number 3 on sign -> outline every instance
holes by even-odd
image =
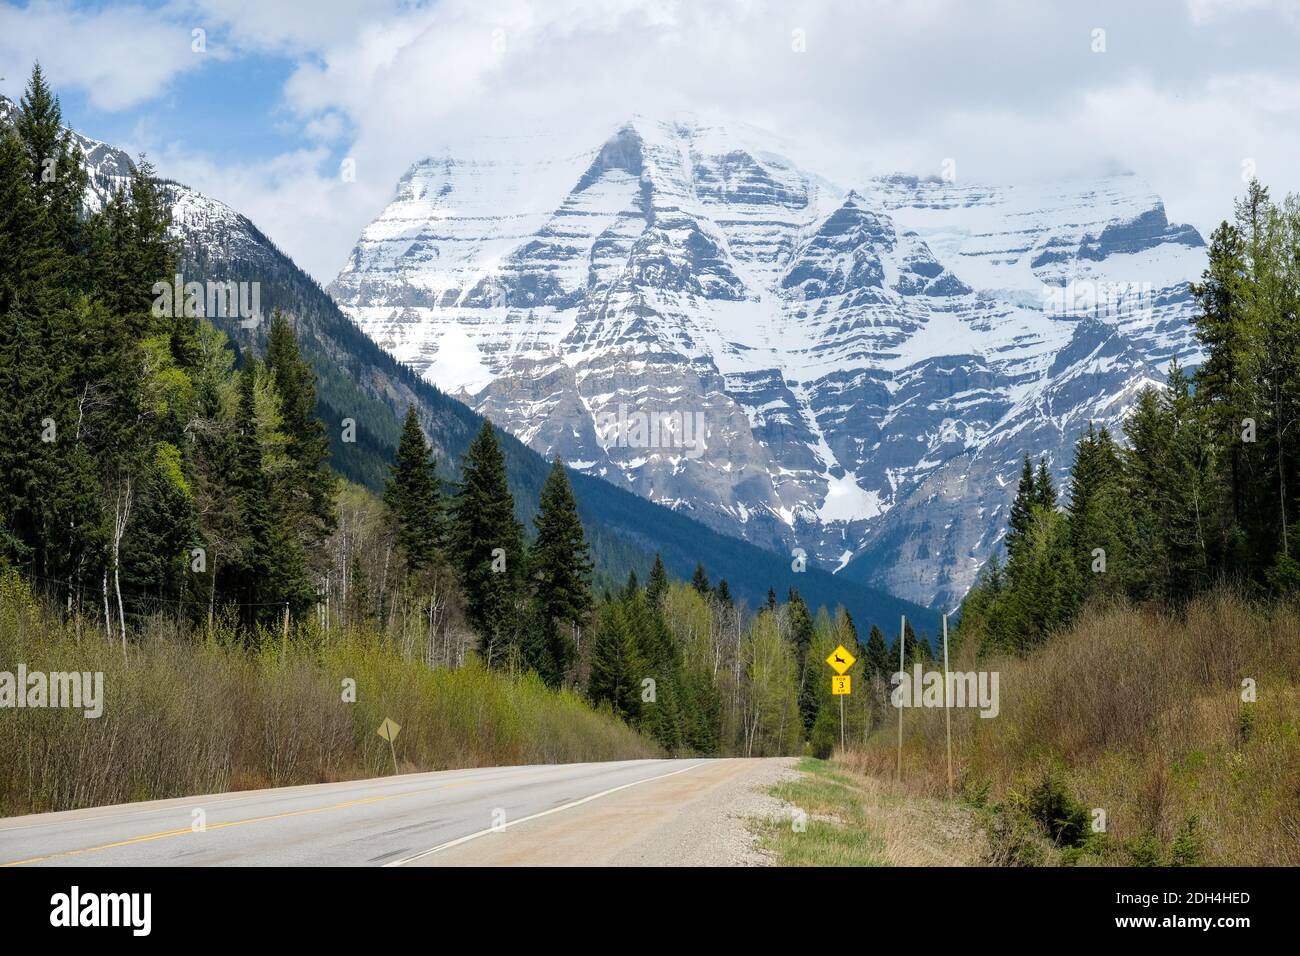
[[[840,675],[836,676],[832,676],[832,691],[833,695],[847,695],[851,694],[851,679],[849,675]]]

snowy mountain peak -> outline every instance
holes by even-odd
[[[1187,281],[1200,273],[1203,242],[1193,228],[1168,223],[1161,200],[1134,176],[1007,187],[890,175],[846,189],[790,161],[773,134],[695,117],[632,117],[583,150],[539,138],[471,144],[416,163],[401,180],[392,203],[365,231],[330,291],[359,326],[382,346],[543,452],[769,548],[802,548],[820,563],[926,603],[953,603],[995,547],[1023,452],[1047,452],[1058,471],[1068,467],[1070,446],[1090,418],[1112,421],[1172,357],[1196,363]]]

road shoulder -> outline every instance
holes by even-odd
[[[412,865],[449,866],[725,866],[764,865],[771,857],[757,848],[748,820],[780,811],[780,803],[767,791],[791,773],[793,759],[711,759],[688,771],[652,781],[534,820],[527,821],[417,860]]]

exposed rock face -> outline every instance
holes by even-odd
[[[1143,383],[1161,380],[1169,359],[1197,362],[1187,282],[1203,268],[1203,241],[1193,228],[1168,223],[1161,202],[1131,175],[1049,186],[994,187],[889,176],[844,190],[789,161],[759,132],[686,122],[634,119],[585,152],[503,141],[418,163],[402,178],[393,201],[365,231],[330,292],[370,338],[541,451],[768,548],[803,548],[812,560],[921,603],[948,606],[958,601],[998,542],[1023,452],[1046,452],[1060,476],[1069,465],[1071,445],[1090,419],[1115,423]]]

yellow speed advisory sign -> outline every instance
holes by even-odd
[[[826,658],[826,663],[832,667],[838,674],[843,675],[852,667],[857,659],[841,644]]]
[[[851,694],[851,677],[848,675],[841,675],[837,676],[832,676],[832,691],[833,695],[847,695]]]

